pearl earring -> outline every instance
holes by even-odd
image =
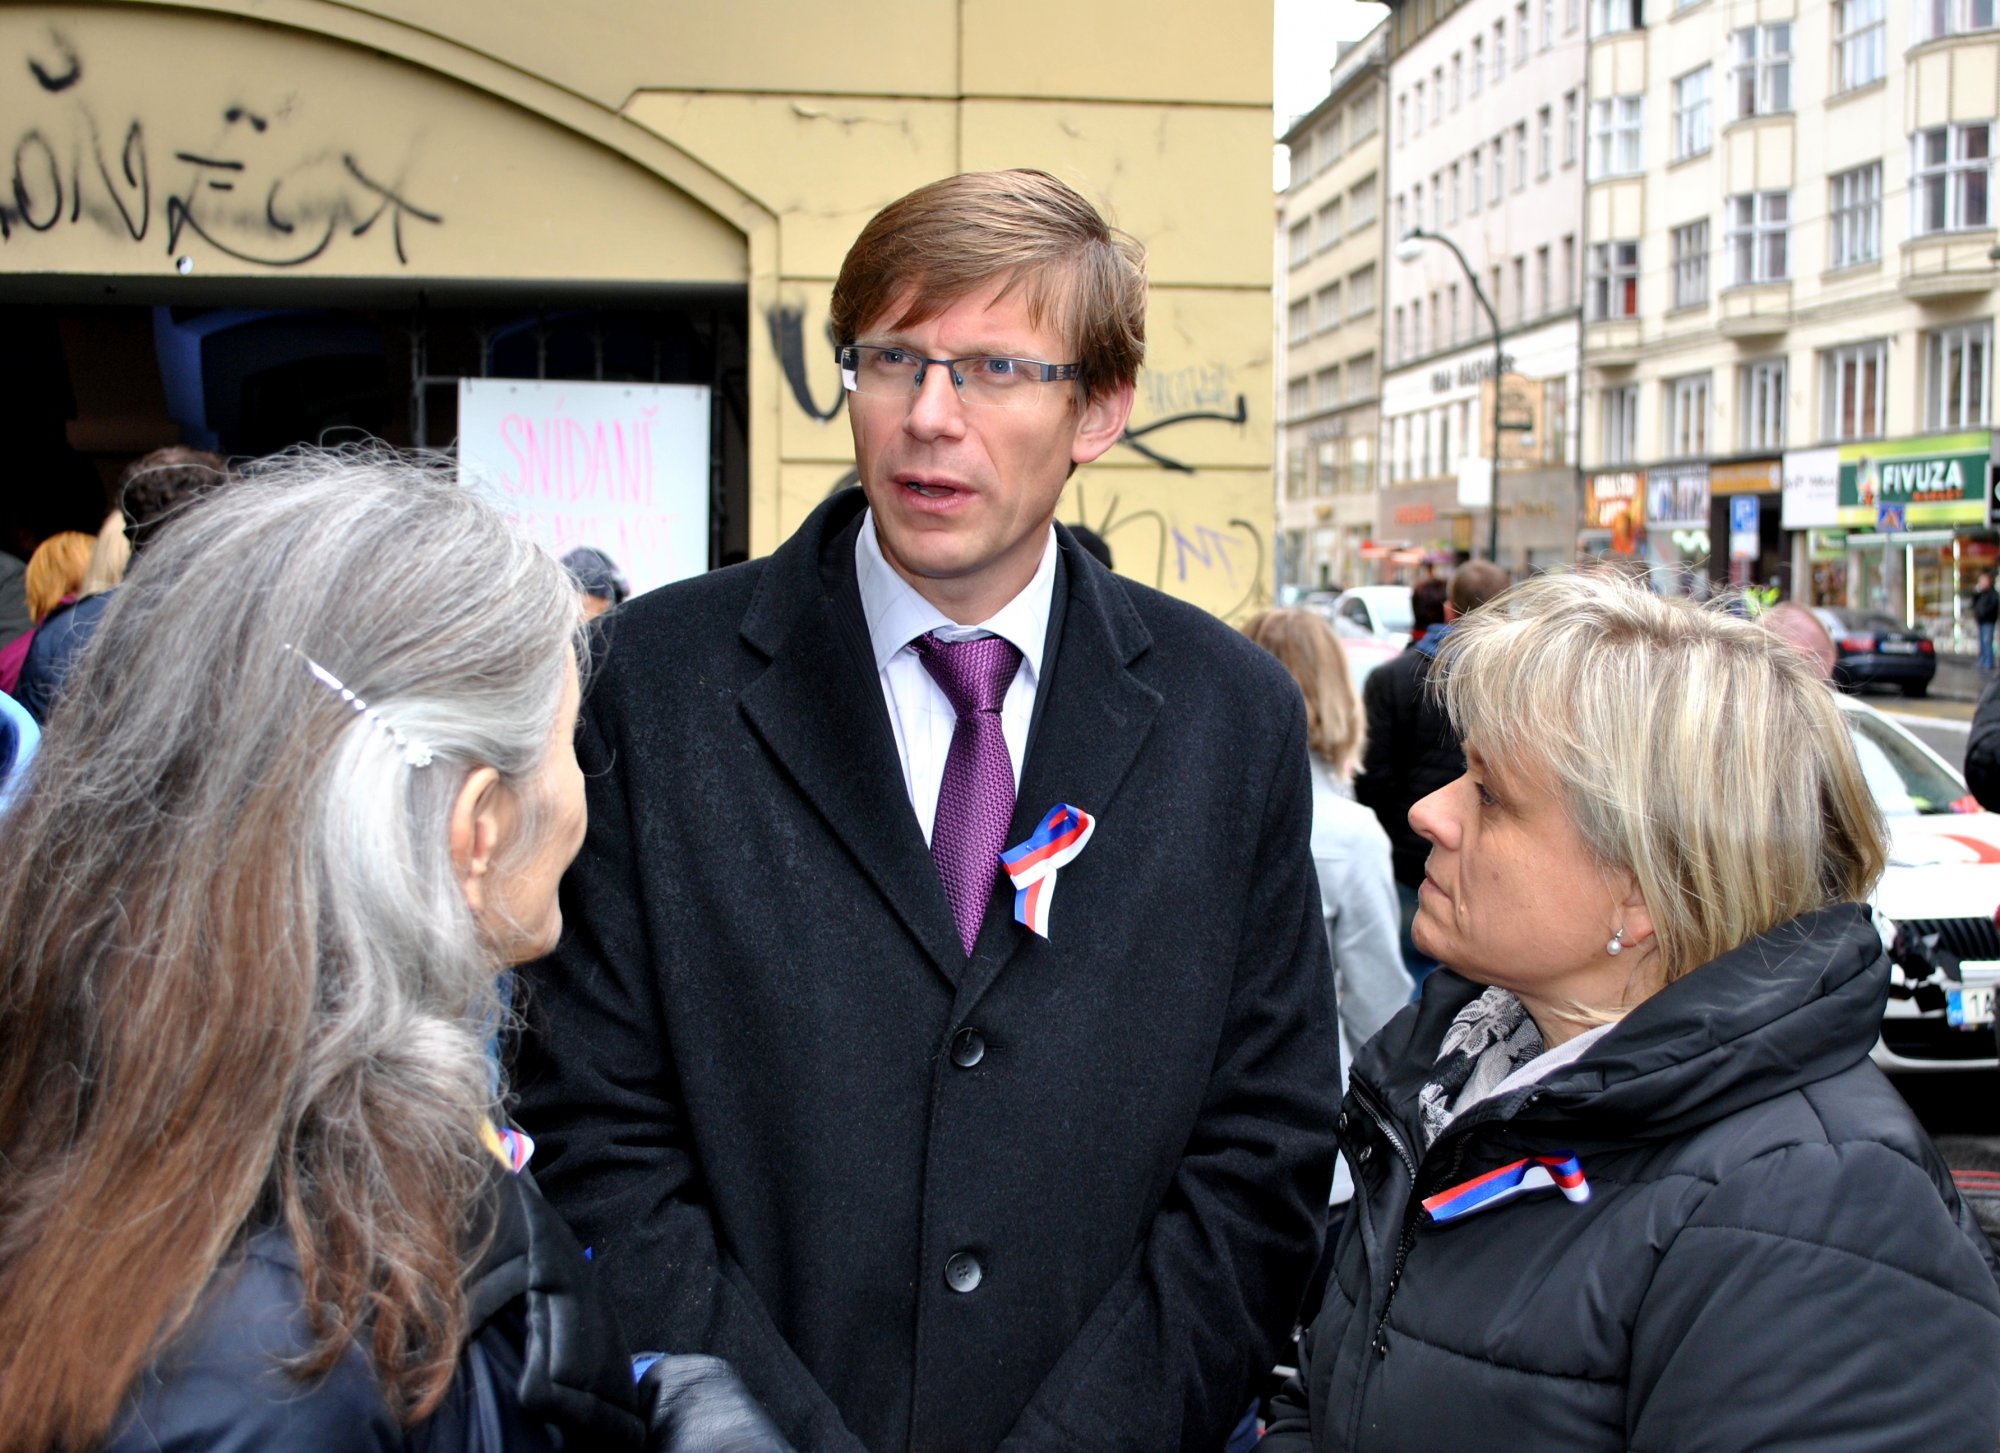
[[[1621,926],[1615,930],[1614,934],[1606,946],[1606,953],[1612,956],[1616,956],[1623,952],[1622,940],[1626,932],[1625,927]]]

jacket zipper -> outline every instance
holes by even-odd
[[[1379,1359],[1386,1357],[1389,1346],[1386,1328],[1408,1257],[1413,1249],[1421,1219],[1424,1214],[1413,1167],[1410,1204],[1407,1208],[1383,1302],[1370,1342],[1371,1349]],[[1438,1184],[1450,1184],[1462,1165],[1470,1137],[1460,1135],[1456,1141],[1450,1163]]]

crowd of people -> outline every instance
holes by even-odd
[[[1122,576],[1054,516],[1068,476],[1123,436],[1145,347],[1144,251],[1067,186],[1038,172],[996,172],[926,185],[870,220],[841,266],[831,310],[860,485],[831,495],[773,555],[636,596],[600,553],[555,562],[441,467],[377,452],[140,460],[121,495],[133,556],[121,584],[93,591],[75,568],[87,536],[32,561],[36,653],[56,659],[0,840],[0,1453],[308,1448],[883,1453],[1275,1449],[1990,1449],[2000,1429],[2000,1268],[1923,1131],[1869,1060],[1889,973],[1866,908],[1887,840],[1819,666],[1780,632],[1598,574],[1509,583],[1482,561],[1439,583],[1420,641],[1357,688],[1323,617],[1268,611],[1240,630]]]

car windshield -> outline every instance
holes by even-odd
[[[1408,633],[1414,628],[1410,594],[1406,591],[1386,591],[1368,596],[1368,601],[1378,628],[1385,631]]]
[[[1862,712],[1844,712],[1864,777],[1876,802],[1887,817],[1904,817],[1955,812],[1954,804],[1966,795],[1965,787],[1890,725]]]

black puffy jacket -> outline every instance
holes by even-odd
[[[1429,685],[1436,650],[1449,628],[1433,626],[1427,636],[1372,672],[1363,687],[1367,734],[1362,764],[1354,782],[1356,799],[1373,810],[1390,839],[1397,881],[1413,888],[1421,882],[1431,845],[1408,824],[1408,812],[1415,803],[1458,778],[1466,770],[1463,751],[1440,696]]]
[[[1888,966],[1862,910],[1845,907],[1811,913],[1720,957],[1650,998],[1573,1063],[1466,1113],[1419,1158],[1416,1101],[1450,1020],[1481,988],[1445,971],[1361,1053],[1340,1122],[1358,1189],[1298,1371],[1281,1395],[1262,1452],[1508,1449],[1708,1453],[1723,1450],[1993,1450],[2000,1431],[2000,1295],[1993,1255],[1927,1136],[1868,1057],[1885,1001]],[[1543,1191],[1437,1226],[1418,1200],[1530,1154],[1575,1153],[1592,1189],[1583,1205]]]
[[[255,1453],[293,1449],[324,1453],[401,1453],[405,1450],[477,1453],[552,1453],[559,1449],[639,1449],[646,1435],[629,1360],[609,1308],[596,1296],[583,1251],[528,1178],[501,1172],[496,1164],[489,1203],[495,1218],[492,1244],[468,1283],[471,1342],[441,1406],[419,1425],[399,1429],[382,1400],[364,1346],[353,1345],[324,1379],[304,1385],[281,1368],[277,1359],[306,1352],[313,1340],[301,1305],[301,1283],[290,1239],[276,1229],[259,1232],[212,1279],[196,1312],[133,1390],[128,1414],[103,1453]]]

